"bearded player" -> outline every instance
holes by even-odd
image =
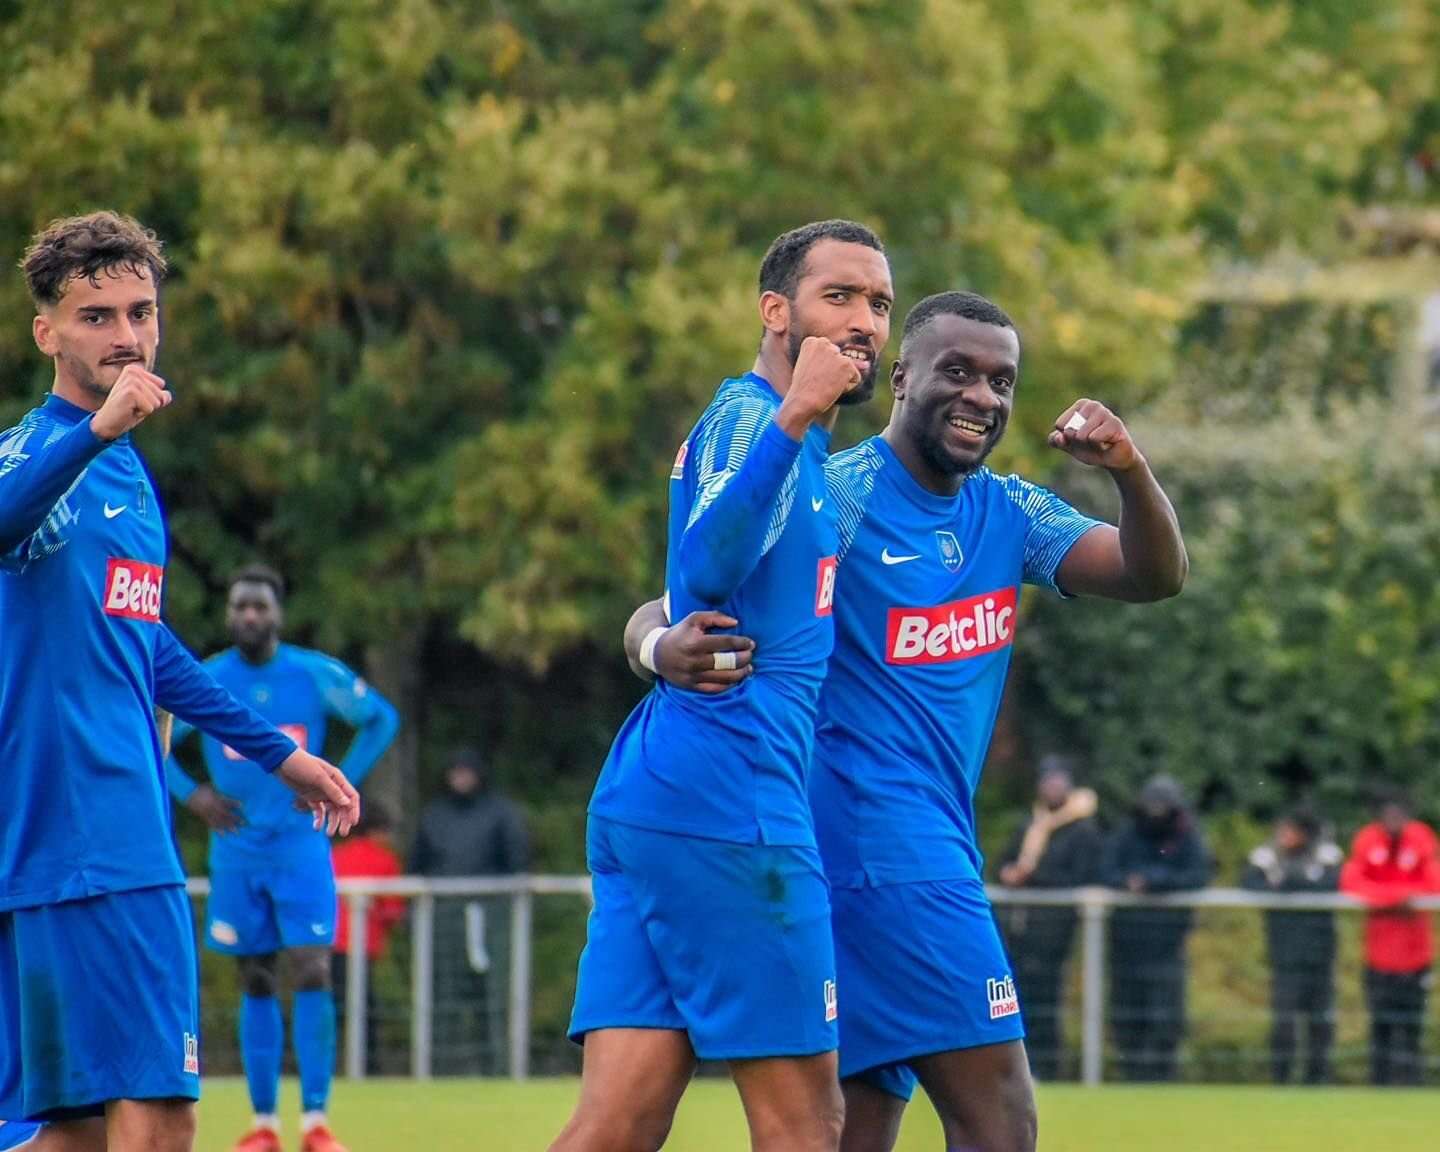
[[[586,1046],[580,1103],[555,1149],[627,1152],[660,1147],[698,1059],[727,1061],[745,1107],[753,1148],[768,1152],[831,1152],[838,1144],[843,1109],[836,1077],[835,971],[828,896],[805,791],[819,692],[831,646],[835,523],[823,473],[833,406],[844,396],[863,397],[888,334],[892,291],[888,264],[875,235],[858,224],[830,220],[784,234],[773,243],[761,267],[758,302],[763,334],[753,371],[724,382],[688,437],[671,473],[666,595],[679,613],[706,608],[745,618],[772,656],[765,670],[732,694],[706,697],[657,684],[618,733],[590,803],[587,848],[595,901],[580,969],[570,1034]]]
[[[1020,338],[1010,318],[990,301],[968,293],[946,293],[924,299],[909,313],[891,383],[895,403],[887,430],[832,458],[826,474],[839,514],[836,643],[822,696],[809,793],[833,904],[839,990],[844,1004],[839,1066],[846,1104],[844,1152],[889,1152],[916,1083],[924,1087],[942,1121],[948,1148],[985,1152],[1032,1152],[1037,1135],[1033,1093],[1023,1046],[1022,1008],[985,893],[973,799],[997,715],[1016,630],[1019,586],[1028,582],[1060,593],[1147,602],[1179,593],[1189,566],[1173,509],[1123,423],[1101,403],[1079,400],[1058,417],[1048,442],[1082,463],[1109,471],[1121,502],[1118,528],[1084,517],[1052,493],[1015,476],[996,476],[983,463],[1008,426],[1019,376]],[[717,636],[700,637],[704,621],[686,620],[652,644],[651,661],[660,674],[709,692],[724,688],[714,668]],[[766,648],[728,638],[720,663],[763,670]]]
[[[303,750],[220,687],[161,621],[167,537],[162,509],[132,441],[132,431],[162,416],[173,397],[153,368],[159,340],[159,286],[167,267],[158,239],[131,218],[105,212],[55,222],[35,238],[22,265],[35,306],[33,340],[55,368],[50,396],[0,438],[0,784],[0,1121],[50,1121],[34,1141],[35,1149],[125,1152],[188,1152],[193,1140],[200,1053],[193,925],[172,834],[155,713],[157,705],[236,747],[262,771],[275,773],[332,831],[346,831],[358,817],[359,797],[335,767]]]

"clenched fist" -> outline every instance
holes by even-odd
[[[803,341],[791,378],[791,383],[775,420],[780,428],[795,439],[801,438],[810,424],[825,413],[847,392],[858,385],[862,378],[862,363],[849,357],[832,341],[824,337],[810,336]]]
[[[1058,417],[1048,438],[1048,445],[1066,452],[1081,463],[1106,469],[1112,472],[1123,472],[1135,466],[1142,458],[1123,421],[1103,404],[1089,399],[1082,399],[1075,402]]]
[[[136,427],[156,411],[168,405],[173,398],[163,379],[134,362],[124,367],[101,407],[91,418],[91,429],[98,438],[109,441],[114,440]]]

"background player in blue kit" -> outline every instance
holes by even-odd
[[[189,654],[161,620],[167,539],[162,511],[129,432],[170,404],[171,395],[153,369],[158,341],[158,285],[167,267],[155,236],[127,217],[100,213],[55,222],[34,240],[23,265],[36,309],[33,338],[55,368],[52,394],[0,438],[0,760],[0,1009],[0,1120],[53,1120],[35,1140],[35,1148],[183,1152],[191,1147],[199,1076],[196,971],[191,913],[173,843],[154,708],[158,706],[225,740],[294,789],[331,831],[347,830],[358,816],[360,799],[337,769],[305,751],[231,696]]]
[[[991,302],[969,293],[948,293],[924,299],[910,312],[892,382],[896,405],[886,432],[832,458],[826,475],[839,512],[835,647],[822,698],[810,792],[834,907],[838,981],[846,1007],[839,1054],[846,1099],[845,1152],[890,1149],[918,1077],[941,1115],[948,1147],[990,1152],[1031,1152],[1036,1138],[1033,1095],[1022,1043],[1021,1006],[982,884],[973,799],[997,715],[1015,632],[1021,582],[1134,602],[1177,594],[1188,567],[1172,507],[1119,419],[1095,401],[1080,400],[1059,417],[1049,442],[1082,462],[1110,470],[1122,501],[1119,529],[1082,516],[1053,494],[1014,476],[997,477],[982,464],[1006,429],[1019,370],[1020,341],[1009,318]],[[661,648],[660,674],[689,681],[696,641],[693,627]],[[765,647],[760,643],[752,667],[764,669]]]
[[[745,618],[770,655],[765,671],[731,694],[706,696],[656,685],[618,733],[591,800],[587,849],[595,900],[580,968],[570,1034],[586,1044],[580,1103],[554,1148],[630,1151],[660,1147],[697,1059],[728,1060],[745,1106],[753,1148],[803,1152],[837,1147],[843,1106],[835,1079],[836,1006],[829,906],[804,787],[819,691],[831,645],[835,526],[823,474],[829,433],[820,426],[840,397],[867,395],[888,330],[892,296],[889,268],[878,239],[860,225],[834,220],[787,233],[770,246],[760,274],[761,346],[752,373],[724,382],[680,450],[671,478],[666,596],[679,614],[706,608]]]
[[[335,1008],[331,984],[330,953],[335,934],[336,890],[329,843],[293,805],[287,790],[221,741],[206,735],[202,749],[211,784],[196,783],[171,756],[167,764],[170,792],[211,825],[210,879],[205,938],[209,948],[238,957],[243,994],[240,1011],[241,1052],[255,1114],[254,1129],[236,1144],[237,1152],[276,1152],[281,1147],[276,1112],[284,1042],[283,1020],[277,994],[279,951],[286,952],[294,984],[292,1038],[301,1080],[303,1152],[344,1152],[326,1122],[325,1112],[335,1063]],[[357,732],[339,768],[357,788],[395,738],[400,723],[394,707],[344,664],[320,653],[279,642],[285,583],[276,571],[256,564],[237,573],[228,592],[226,622],[234,646],[208,659],[205,666],[218,682],[304,748],[323,750],[329,718],[336,718]],[[176,745],[190,733],[190,726],[177,721],[173,738]]]

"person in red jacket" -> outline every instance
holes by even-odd
[[[1374,1084],[1420,1084],[1421,1075],[1420,1040],[1434,948],[1429,914],[1410,907],[1413,897],[1440,891],[1440,843],[1431,828],[1412,817],[1408,802],[1397,793],[1382,797],[1377,821],[1358,830],[1341,876],[1340,889],[1363,900],[1372,908],[1367,917],[1365,939],[1365,993],[1371,1018],[1370,1041],[1371,1079]]]
[[[333,844],[332,855],[337,881],[349,878],[382,878],[403,875],[401,859],[390,844],[391,820],[378,804],[366,808],[360,824],[349,839]],[[366,985],[366,1004],[367,1072],[377,1071],[378,1046],[376,1042],[378,1011],[374,965],[385,953],[390,934],[406,914],[406,901],[403,897],[379,896],[370,902],[366,919],[366,954],[369,960],[370,975]],[[348,901],[342,897],[339,901],[336,936],[332,957],[332,982],[342,1022],[346,1024],[348,961],[350,930]]]

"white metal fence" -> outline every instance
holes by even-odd
[[[400,897],[409,901],[409,1075],[423,1080],[433,1074],[433,1030],[435,1019],[435,930],[437,901],[504,898],[508,904],[507,986],[504,1007],[506,1067],[511,1078],[526,1079],[531,1073],[532,1009],[536,995],[533,970],[536,898],[590,898],[589,876],[523,875],[519,876],[430,879],[418,877],[340,881],[339,890],[350,911],[345,988],[343,1070],[347,1076],[363,1079],[369,1066],[367,1015],[370,966],[365,945],[370,908],[378,897]],[[1365,906],[1344,895],[1283,895],[1219,888],[1166,896],[1141,896],[1100,888],[1064,890],[1020,890],[991,888],[989,894],[998,909],[1032,907],[1073,908],[1078,916],[1078,976],[1068,982],[1078,994],[1079,1077],[1085,1084],[1100,1084],[1107,1076],[1107,921],[1115,908],[1188,908],[1203,913],[1216,910],[1279,911],[1328,911],[1355,914]],[[187,889],[195,899],[208,896],[208,880],[190,879]],[[1413,900],[1416,909],[1440,910],[1440,896]],[[1248,932],[1243,948],[1263,948],[1256,932]],[[570,973],[583,937],[574,941]]]

